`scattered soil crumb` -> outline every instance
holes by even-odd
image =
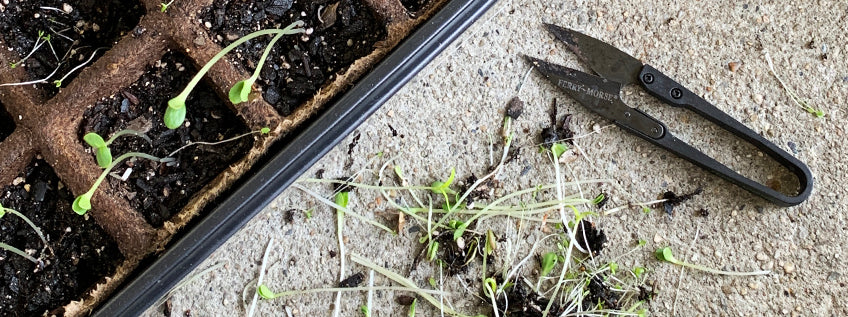
[[[599,256],[607,241],[607,238],[603,230],[599,230],[593,223],[584,219],[577,225],[576,240],[578,245],[584,250],[589,251],[595,256]]]
[[[363,282],[365,277],[364,273],[360,272],[358,272],[346,278],[339,283],[339,287],[345,288],[349,288],[358,286],[359,285]]]
[[[673,215],[674,208],[680,204],[684,202],[693,198],[693,197],[702,193],[703,189],[699,186],[696,190],[691,193],[678,196],[673,191],[668,191],[662,194],[660,198],[667,200],[662,203],[665,212],[669,215]]]

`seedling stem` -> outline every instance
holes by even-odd
[[[673,255],[671,247],[664,247],[656,250],[655,254],[658,260],[664,261],[690,268],[710,273],[723,275],[740,276],[765,275],[772,272],[767,270],[762,271],[742,272],[736,272],[719,270],[678,260]]]
[[[112,169],[125,159],[133,157],[138,157],[160,162],[165,162],[170,161],[170,159],[164,158],[159,158],[148,154],[136,152],[129,152],[120,156],[115,160],[106,168],[104,170],[89,190],[75,199],[72,205],[72,209],[80,215],[84,215],[87,211],[91,209],[91,200],[96,190]]]
[[[210,59],[192,79],[185,88],[179,95],[168,101],[168,106],[165,113],[164,118],[165,125],[170,129],[175,129],[182,125],[186,114],[185,104],[190,93],[203,77],[211,68],[215,64],[228,53],[240,45],[249,40],[260,36],[274,34],[293,34],[305,32],[303,28],[297,28],[306,24],[302,21],[296,21],[283,29],[269,29],[256,31],[245,36],[235,41],[223,49]]]

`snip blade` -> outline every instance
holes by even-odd
[[[641,61],[607,43],[586,35],[577,31],[546,23],[544,27],[558,39],[566,44],[566,46],[584,62],[588,64],[591,69],[602,77],[625,85],[639,82],[638,77],[643,65]]]
[[[651,138],[661,138],[665,132],[664,126],[656,120],[636,109],[631,108],[622,102],[619,95],[622,84],[566,67],[546,62],[536,58],[524,55],[529,62],[552,83],[590,110],[632,131],[639,133]]]

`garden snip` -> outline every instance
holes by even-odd
[[[644,64],[639,60],[606,43],[573,30],[546,23],[545,28],[600,76],[590,74],[528,56],[524,56],[537,70],[568,95],[594,112],[614,122],[617,126],[705,169],[738,186],[779,206],[792,206],[802,203],[811,194],[813,178],[807,166],[780,148],[650,65]],[[638,109],[627,106],[620,98],[621,87],[629,84],[637,84],[668,105],[689,109],[727,131],[750,143],[784,167],[798,178],[799,188],[794,196],[787,195],[743,176],[674,136],[663,123]]]

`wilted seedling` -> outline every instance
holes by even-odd
[[[657,259],[663,261],[690,268],[710,273],[716,274],[738,276],[765,275],[772,272],[767,270],[762,271],[742,272],[736,272],[719,270],[678,260],[673,255],[671,247],[665,247],[656,250],[655,254]]]
[[[200,145],[217,145],[234,141],[247,136],[254,134],[266,135],[270,133],[270,127],[264,127],[259,130],[252,131],[223,140],[214,142],[199,141],[195,142],[189,142],[185,145],[169,153],[166,157],[173,157],[177,153],[191,146]]]
[[[789,88],[783,80],[779,77],[775,71],[772,60],[768,52],[765,52],[764,56],[767,62],[769,68],[769,72],[777,79],[780,84],[791,98],[796,105],[803,109],[807,112],[819,118],[825,115],[824,111],[820,109],[817,109],[810,105],[807,100],[801,99],[793,90]]]
[[[125,159],[134,157],[143,158],[164,163],[173,161],[173,158],[159,158],[148,154],[135,152],[129,152],[131,153],[126,153],[120,156],[105,168],[101,174],[96,180],[90,189],[85,193],[79,196],[77,196],[72,205],[72,209],[80,215],[84,215],[87,211],[91,209],[91,200],[97,189],[112,169]]]
[[[302,27],[305,23],[302,21],[296,21],[282,29],[270,29],[257,31],[249,34],[235,41],[223,49],[210,59],[192,79],[185,88],[179,95],[168,101],[168,106],[164,115],[164,124],[170,129],[175,129],[182,125],[185,119],[186,113],[186,102],[190,93],[199,82],[202,77],[211,69],[211,67],[227,54],[238,46],[251,39],[265,35],[276,35],[267,47],[254,72],[253,76],[245,80],[237,82],[230,91],[230,99],[234,104],[237,103],[247,101],[253,84],[258,77],[265,60],[272,47],[281,36],[306,32]]]
[[[151,139],[143,133],[135,130],[126,129],[117,132],[110,137],[109,140],[105,140],[99,135],[97,133],[91,132],[85,135],[82,139],[93,148],[98,165],[102,168],[107,168],[112,162],[112,155],[109,147],[118,137],[128,135],[133,135],[145,139],[148,143],[152,143]]]

